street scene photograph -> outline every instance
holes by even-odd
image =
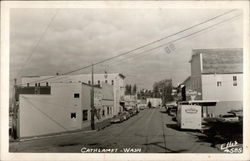
[[[191,153],[240,154],[244,153],[243,124],[244,101],[243,96],[243,81],[245,76],[243,70],[245,54],[244,43],[244,11],[239,8],[162,8],[158,7],[146,8],[110,7],[92,7],[66,8],[62,7],[16,8],[9,8],[9,102],[8,131],[9,153]]]

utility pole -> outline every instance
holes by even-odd
[[[18,108],[16,99],[17,89],[17,80],[15,77],[14,82],[14,91],[13,98],[14,96],[13,100],[14,99],[13,103],[14,101],[14,106],[12,120],[12,135],[14,139],[17,139],[17,125],[18,115],[17,117],[18,113],[17,115],[18,110],[17,112]]]
[[[94,117],[95,113],[94,100],[94,72],[93,63],[92,66],[92,70],[91,75],[92,79],[91,88],[91,129],[94,130],[95,128]]]

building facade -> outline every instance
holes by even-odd
[[[124,104],[125,86],[125,76],[119,73],[114,73],[110,74],[104,73],[106,74],[94,74],[94,85],[97,85],[102,86],[102,82],[113,86],[114,100],[114,108],[112,112],[114,114],[119,114],[117,113],[123,111],[123,106],[122,108],[121,104]],[[78,75],[68,75],[48,76],[28,76],[22,77],[22,85],[25,86],[38,86],[36,87],[49,85],[51,83],[56,82],[60,83],[66,82],[70,82],[74,83],[79,82],[83,82],[87,84],[91,84],[91,74],[80,74]],[[40,81],[43,80],[45,81]]]
[[[208,107],[208,114],[212,114],[216,115],[225,114],[230,110],[239,109],[243,109],[243,53],[242,49],[234,49],[194,49],[192,52],[192,57],[190,61],[191,67],[191,76],[186,79],[182,84],[185,85],[186,90],[187,100],[192,100],[190,99],[199,100],[214,100],[218,101],[216,107]]]
[[[86,127],[90,126],[91,114],[91,86],[87,84],[83,83],[75,83],[50,83],[51,93],[47,94],[20,94],[19,97],[18,124],[18,135],[20,138],[27,137],[45,135],[70,131],[80,130]],[[94,95],[95,117],[95,122],[99,122],[112,117],[113,116],[112,112],[114,107],[114,102],[113,87],[108,84],[102,83],[102,87],[94,87]]]

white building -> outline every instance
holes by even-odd
[[[125,87],[125,81],[124,83],[125,76],[119,73],[113,73],[111,74],[94,74],[94,84],[102,86],[101,85],[102,82],[107,83],[113,86],[114,100],[114,105],[113,114],[118,114],[118,112],[123,111],[121,104],[124,103]],[[25,86],[44,86],[48,85],[53,82],[73,82],[71,83],[78,82],[83,82],[89,84],[91,84],[91,74],[80,74],[78,75],[73,75],[45,76],[28,76],[22,77],[22,84]]]
[[[20,138],[26,137],[46,135],[56,133],[78,130],[85,128],[90,126],[91,114],[91,107],[90,103],[91,101],[90,96],[91,86],[87,84],[81,83],[75,83],[50,83],[51,91],[49,94],[19,94],[19,101],[18,122],[17,133]],[[98,87],[94,87],[94,104],[96,111],[95,122],[100,122],[104,120],[113,116],[112,112],[114,107],[113,92],[113,86],[103,83],[102,88]]]
[[[190,60],[191,66],[191,76],[186,79],[183,83],[186,87],[187,93],[196,93],[195,100],[218,100],[217,106],[208,108],[208,114],[212,113],[215,115],[224,114],[233,109],[243,109],[243,53],[242,49],[237,49],[233,48],[231,49],[194,49],[192,52],[192,59]],[[189,96],[187,99],[191,99]]]

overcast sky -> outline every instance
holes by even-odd
[[[75,9],[11,9],[10,16],[10,79],[11,81],[16,77],[24,75],[54,75],[57,73],[64,73],[99,61],[122,53],[181,30],[227,11],[228,10],[192,10],[148,9]],[[136,52],[126,56],[113,60],[95,68],[95,73],[104,73],[105,67],[109,73],[123,73],[126,77],[126,83],[136,83],[141,88],[152,88],[152,84],[156,81],[164,79],[172,78],[175,85],[181,82],[190,75],[190,65],[188,62],[191,57],[191,50],[197,48],[242,48],[242,19],[241,17],[217,26],[205,32],[200,33],[172,44],[174,47],[170,53],[163,49],[168,45],[135,57]],[[156,44],[137,52],[138,53],[188,34],[227,18],[240,14],[239,10],[232,13],[217,20],[209,23]],[[86,69],[72,74],[85,73],[90,73],[90,69]]]

